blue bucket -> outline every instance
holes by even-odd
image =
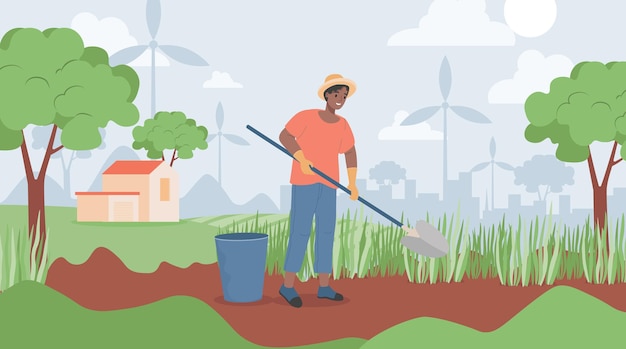
[[[265,269],[267,255],[268,235],[259,233],[229,233],[215,236],[216,248],[223,294],[226,301],[238,303],[253,302],[261,300],[263,296],[263,292]]]

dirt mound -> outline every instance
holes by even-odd
[[[46,284],[87,308],[95,310],[114,310],[139,306],[177,295],[185,295],[198,298],[211,306],[243,337],[252,342],[266,346],[294,346],[327,341],[347,337],[370,338],[390,327],[410,319],[425,316],[447,320],[483,331],[491,331],[497,329],[551,287],[547,286],[512,287],[502,286],[497,279],[483,280],[465,280],[460,283],[412,284],[403,276],[335,280],[330,284],[345,297],[343,302],[316,299],[317,279],[295,285],[304,302],[303,308],[292,308],[277,294],[282,281],[282,277],[266,275],[263,300],[255,303],[239,304],[226,302],[223,297],[218,265],[195,264],[183,269],[164,263],[153,273],[138,273],[130,271],[117,256],[107,249],[98,247],[84,264],[74,265],[63,259],[55,260],[49,270]],[[626,284],[610,285],[591,285],[582,280],[564,280],[561,284],[575,287],[622,311],[626,311]]]

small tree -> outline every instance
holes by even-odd
[[[607,213],[607,189],[611,171],[626,155],[626,148],[621,146],[620,157],[615,157],[618,145],[623,145],[626,137],[626,62],[616,62],[605,64],[598,62],[581,62],[574,67],[569,77],[560,77],[552,80],[549,93],[536,92],[529,96],[525,103],[525,113],[530,124],[526,127],[525,136],[528,141],[537,143],[549,138],[557,145],[556,156],[559,160],[567,162],[587,162],[593,191],[593,207],[594,225],[602,231],[606,228],[605,222]],[[602,178],[598,175],[597,166],[591,152],[590,145],[595,142],[612,142],[612,148]]]
[[[545,201],[549,193],[561,193],[564,185],[574,185],[574,168],[566,165],[560,161],[553,155],[535,155],[529,160],[524,162],[523,166],[516,167],[514,170],[516,185],[525,185],[526,191],[533,193],[537,193],[539,201]],[[540,194],[543,188],[543,196]]]
[[[401,180],[406,179],[406,169],[401,167],[393,161],[382,161],[374,167],[370,169],[369,173],[370,173],[369,179],[376,180],[377,184],[381,185],[385,185],[396,184]]]
[[[0,42],[0,127],[0,150],[20,149],[28,187],[28,225],[32,249],[36,244],[32,236],[38,232],[39,244],[35,254],[39,256],[47,237],[45,213],[45,178],[51,156],[65,148],[76,150],[87,150],[97,148],[102,142],[99,130],[112,121],[121,126],[132,126],[139,120],[138,108],[133,104],[139,85],[139,80],[134,70],[124,65],[110,67],[106,51],[97,47],[85,47],[81,38],[74,30],[66,28],[53,28],[42,31],[32,28],[16,28],[6,33]],[[50,125],[51,129],[39,171],[36,177],[23,130],[30,125],[43,126]],[[62,130],[59,145],[56,141],[56,134]],[[41,260],[37,257],[37,268]]]
[[[147,119],[142,126],[136,126],[132,132],[134,140],[132,147],[137,150],[144,148],[147,152],[147,157],[151,159],[161,159],[165,161],[164,150],[173,150],[170,159],[169,165],[173,166],[175,160],[179,159],[189,159],[193,157],[193,150],[198,149],[205,150],[208,146],[207,142],[208,130],[203,126],[197,126],[195,120],[187,118],[185,114],[181,112],[157,112],[153,119]]]

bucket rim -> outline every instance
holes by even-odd
[[[250,241],[267,239],[269,235],[264,233],[248,232],[235,232],[231,233],[226,233],[215,235],[215,240],[228,241]],[[236,238],[230,238],[237,235],[246,235],[247,237],[242,239]]]

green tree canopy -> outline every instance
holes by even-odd
[[[599,62],[585,62],[575,65],[570,76],[557,78],[552,81],[549,93],[536,92],[529,96],[525,104],[525,111],[530,124],[526,129],[525,136],[531,142],[540,142],[548,138],[554,143],[558,144],[556,155],[558,159],[568,162],[579,162],[587,160],[590,154],[589,145],[596,141],[601,142],[617,141],[621,145],[626,139],[626,62],[613,62],[605,65]],[[626,158],[626,149],[621,148],[621,156]]]
[[[108,55],[103,49],[96,47],[84,47],[81,37],[73,30],[64,28],[41,31],[32,28],[18,29],[12,30],[5,34],[0,43],[0,149],[7,150],[19,148],[23,141],[22,130],[29,125],[47,126],[52,124],[62,129],[61,142],[64,147],[74,150],[86,150],[98,148],[102,140],[98,129],[106,127],[110,120],[121,126],[132,126],[139,120],[139,112],[133,102],[138,90],[139,82],[137,75],[130,67],[123,65],[112,67],[108,66]]]
[[[203,126],[197,126],[195,119],[188,119],[184,113],[179,111],[171,112],[166,112],[162,111],[156,113],[153,119],[147,119],[142,126],[136,126],[133,130],[133,135],[134,141],[132,145],[134,149],[143,149],[147,150],[147,157],[153,159],[165,159],[164,150],[173,150],[170,162],[171,167],[174,161],[179,158],[184,159],[189,159],[193,157],[193,151],[196,149],[206,150],[208,146],[206,139],[208,135],[207,129]]]

